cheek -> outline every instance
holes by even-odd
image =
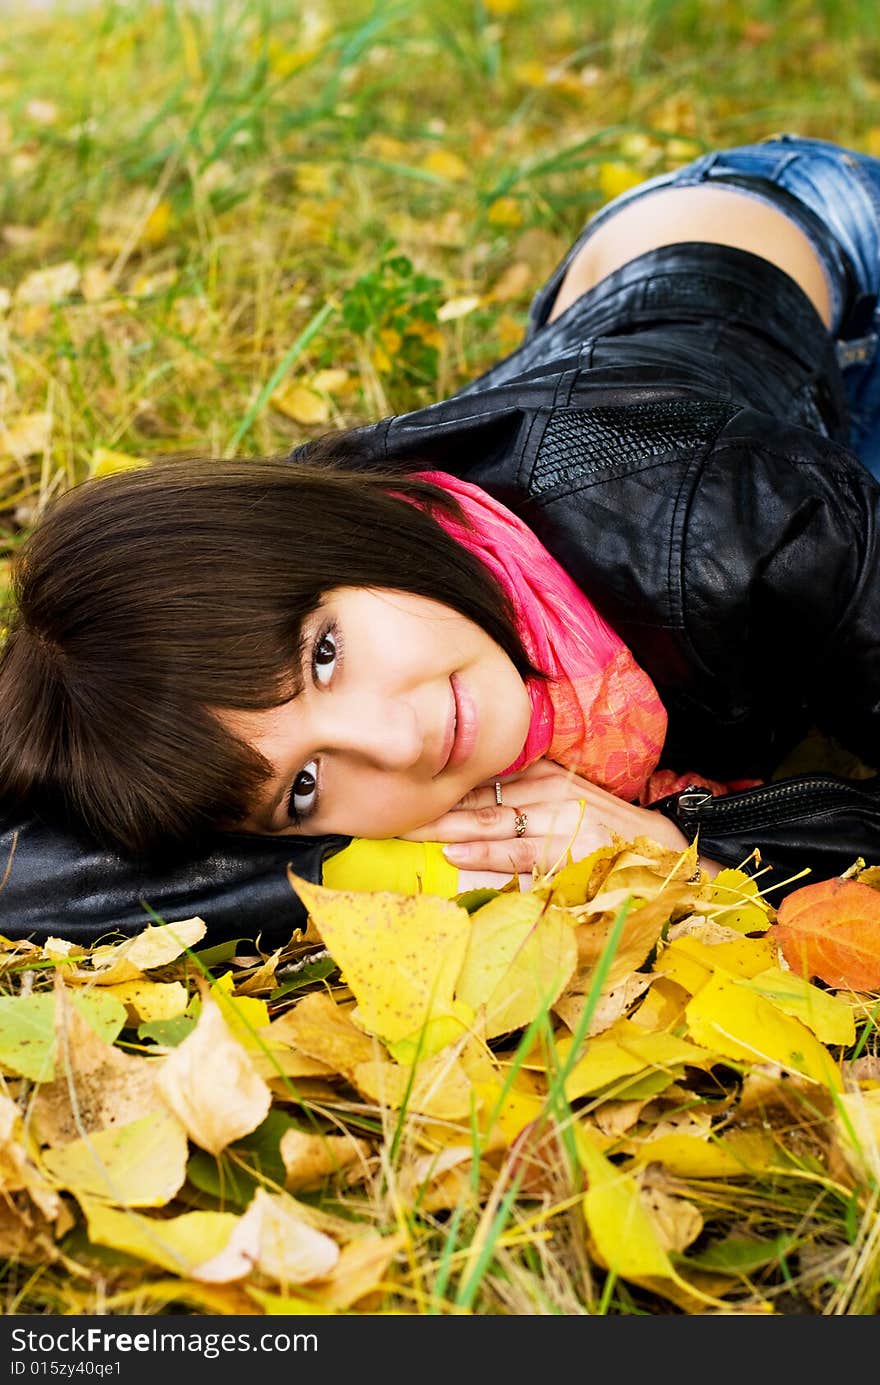
[[[383,775],[378,779],[368,778],[355,785],[349,782],[344,813],[340,815],[340,826],[330,825],[328,829],[349,835],[377,838],[391,837],[405,833],[434,820],[452,807],[462,795],[448,784],[432,786],[417,785]]]

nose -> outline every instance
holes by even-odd
[[[336,705],[328,709],[321,736],[322,743],[326,748],[354,754],[378,768],[390,771],[402,771],[413,767],[423,755],[424,739],[414,707],[404,700],[373,697],[362,692],[347,699],[326,699]]]

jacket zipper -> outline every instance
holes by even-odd
[[[826,807],[852,803],[853,790],[858,796],[859,792],[854,783],[852,789],[841,789],[839,783],[817,778],[771,785],[746,791],[733,800],[715,796],[699,785],[689,786],[679,793],[676,807],[682,816],[704,820],[708,818],[725,817],[729,820],[742,815],[749,817],[766,802],[772,805],[785,801],[816,798]]]

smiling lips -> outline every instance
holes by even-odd
[[[475,746],[479,729],[479,722],[475,703],[466,687],[454,673],[450,678],[452,693],[452,703],[450,721],[444,746],[444,758],[440,771],[457,767],[469,758]]]

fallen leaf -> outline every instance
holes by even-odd
[[[273,1096],[244,1048],[231,1032],[216,1001],[209,992],[202,995],[201,1013],[195,1028],[163,1061],[156,1081],[162,1096],[197,1145],[216,1155],[233,1141],[254,1130],[267,1115]]]
[[[149,464],[145,459],[108,448],[99,446],[93,450],[90,465],[90,475],[94,477],[115,474],[139,469]]]
[[[29,1120],[36,1137],[43,1145],[63,1145],[92,1132],[135,1121],[142,1116],[164,1112],[164,1105],[155,1083],[159,1068],[156,1061],[125,1052],[113,1043],[124,1022],[125,1011],[118,1000],[101,992],[85,994],[69,989],[56,980],[54,1026],[58,1047],[57,1074],[52,1081],[43,1082],[31,1097]],[[108,1030],[99,1031],[93,1027],[88,1009],[83,1009],[84,1002],[98,1002],[123,1018]]]
[[[32,1134],[25,1126],[18,1104],[0,1092],[0,1188],[7,1203],[11,1203],[11,1193],[25,1191],[45,1218],[53,1222],[61,1213],[61,1200],[56,1190],[46,1179],[36,1163],[37,1150]]]
[[[734,978],[715,973],[688,1003],[686,1014],[689,1034],[694,1041],[713,1047],[716,1051],[736,1061],[752,1063],[778,1062],[783,1069],[797,1073],[836,1090],[843,1087],[841,1074],[830,1053],[800,1020],[787,1014]]]
[[[0,997],[0,1063],[5,1069],[40,1083],[52,1081],[55,1071],[57,1053],[56,1016],[56,996],[50,992]],[[126,1018],[125,1007],[114,998],[94,993],[72,995],[72,1003],[85,1022],[86,1030],[95,1032],[105,1041],[112,1042],[124,1026]]]
[[[188,1150],[186,1134],[180,1122],[169,1111],[152,1113],[133,1122],[94,1132],[86,1137],[44,1152],[43,1167],[59,1187],[123,1207],[164,1206],[180,1191],[186,1179]]]
[[[77,291],[80,283],[80,269],[71,261],[66,261],[40,270],[31,271],[19,284],[14,295],[14,303],[23,305],[54,304],[68,298]]]
[[[320,393],[304,384],[287,381],[274,390],[270,397],[271,404],[277,409],[296,422],[307,425],[328,422],[330,415],[327,400]]]
[[[526,1026],[542,1011],[549,1011],[573,973],[578,958],[573,917],[566,911],[548,904],[538,893],[501,893],[482,906],[470,918],[471,927],[465,955],[455,985],[455,998],[479,1018],[486,1039]]]
[[[805,886],[793,891],[780,902],[774,932],[786,961],[793,971],[808,978],[815,977],[834,987],[880,992],[880,891],[854,880],[834,878]]]
[[[368,1141],[346,1134],[336,1135],[311,1133],[290,1128],[281,1136],[280,1152],[285,1168],[285,1186],[290,1192],[319,1187],[325,1180],[352,1166],[360,1166],[362,1173],[366,1172],[366,1162],[373,1152]]]
[[[703,896],[711,908],[710,916],[713,921],[743,933],[766,930],[770,926],[771,918],[769,905],[759,896],[759,882],[742,870],[734,869],[725,869],[718,872],[705,889]]]
[[[238,1220],[226,1245],[219,1253],[195,1266],[190,1273],[200,1281],[225,1282],[243,1277],[255,1269],[283,1284],[302,1284],[327,1275],[338,1262],[340,1252],[337,1243],[329,1236],[313,1227],[303,1216],[296,1201],[287,1194],[272,1194],[259,1187],[244,1215]]]
[[[207,929],[203,919],[196,917],[156,926],[150,924],[139,933],[119,944],[94,947],[91,951],[92,972],[86,974],[99,985],[109,985],[124,981],[139,979],[144,971],[166,965],[175,960],[204,937]]]
[[[718,1307],[718,1301],[697,1291],[678,1274],[666,1250],[649,1205],[642,1200],[638,1184],[632,1176],[612,1163],[594,1144],[588,1131],[574,1126],[574,1136],[579,1158],[588,1180],[588,1188],[583,1198],[584,1215],[593,1252],[601,1264],[620,1277],[642,1286],[683,1306],[700,1302]]]
[[[212,1211],[192,1211],[173,1217],[151,1217],[128,1208],[120,1209],[81,1193],[77,1199],[85,1215],[89,1240],[94,1244],[119,1250],[175,1274],[198,1279],[197,1268],[203,1264],[209,1265],[226,1250],[240,1219],[232,1213]],[[240,1277],[252,1268],[253,1260],[239,1258],[229,1274],[229,1278]]]
[[[451,151],[440,149],[430,151],[422,162],[422,168],[431,173],[445,180],[456,181],[465,181],[470,178],[471,172],[468,166],[462,158]]]
[[[275,1044],[289,1044],[301,1054],[324,1065],[327,1070],[351,1078],[360,1063],[372,1061],[377,1055],[376,1041],[364,1033],[351,1019],[349,1013],[336,1003],[325,993],[316,991],[301,998],[294,1007],[269,1026]]]
[[[480,306],[481,299],[476,295],[468,295],[447,300],[437,309],[437,321],[443,323],[464,317],[470,314]]]
[[[303,902],[357,1001],[357,1022],[368,1034],[375,1034],[387,1044],[400,1040],[416,1043],[424,1057],[450,1042],[450,1030],[444,1025],[432,1037],[429,1025],[446,1020],[458,1033],[472,1020],[472,1011],[453,1000],[453,989],[467,949],[471,917],[454,902],[432,895],[405,896],[386,892],[365,893],[330,890],[300,878],[288,869],[289,881]]]
[[[45,453],[49,446],[51,437],[53,416],[47,412],[37,412],[23,415],[6,423],[0,423],[0,455],[20,459]]]
[[[474,1097],[471,1083],[459,1059],[454,1056],[454,1049],[447,1053],[441,1052],[411,1068],[379,1059],[357,1065],[352,1080],[361,1092],[381,1106],[421,1113],[439,1120],[462,1120],[469,1116]]]

